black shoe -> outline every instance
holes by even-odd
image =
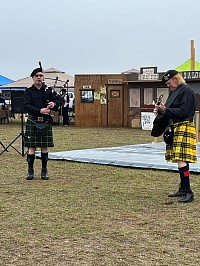
[[[48,180],[49,178],[47,171],[47,169],[46,168],[42,168],[41,174],[41,178],[44,180]]]
[[[28,174],[26,178],[26,180],[33,180],[34,176],[34,170],[31,168],[28,169]]]
[[[185,192],[183,191],[185,190],[179,189],[177,192],[169,194],[168,197],[179,197],[184,196]]]
[[[179,202],[184,203],[188,203],[193,201],[194,197],[194,193],[192,192],[193,193],[188,193],[186,192],[183,196],[179,201]]]

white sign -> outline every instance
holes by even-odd
[[[106,86],[100,86],[100,94],[106,94]]]
[[[153,126],[153,122],[155,118],[155,114],[151,112],[141,112],[141,121],[142,129],[145,130],[152,130]]]
[[[159,80],[159,74],[139,74],[138,76],[138,80]]]
[[[91,89],[93,87],[90,85],[85,85],[84,84],[83,89]]]
[[[100,100],[100,93],[98,92],[94,92],[94,100]]]
[[[154,68],[150,68],[146,69],[144,67],[143,72],[143,74],[154,74]]]

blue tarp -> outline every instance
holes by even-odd
[[[14,81],[1,75],[0,76],[0,86],[5,85],[12,82]]]

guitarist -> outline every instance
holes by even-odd
[[[193,201],[194,197],[194,194],[190,186],[190,180],[189,163],[197,163],[196,142],[196,133],[194,124],[193,119],[195,113],[196,107],[195,93],[194,93],[189,85],[185,81],[181,75],[175,70],[168,70],[163,76],[162,80],[165,84],[171,91],[165,105],[161,102],[160,104],[156,104],[154,112],[160,112],[164,113],[169,120],[174,132],[173,140],[173,144],[166,144],[166,150],[165,159],[170,162],[174,162],[177,163],[180,177],[180,183],[178,191],[169,195],[169,197],[181,197],[178,202],[187,203]]]

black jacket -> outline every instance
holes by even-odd
[[[166,102],[166,107],[165,114],[168,118],[172,119],[175,118],[185,118],[189,117],[194,116],[196,108],[196,100],[194,91],[193,91],[189,85],[185,84],[178,86],[177,89],[174,91],[171,91],[168,98]],[[178,94],[177,95],[174,100],[170,103],[170,98],[172,98],[174,93]],[[179,91],[176,92],[176,90],[177,90]]]
[[[196,103],[195,94],[188,84],[183,84],[176,88],[176,90],[170,92],[169,96],[166,102],[166,109],[164,114],[160,113],[158,113],[158,114],[154,120],[154,124],[151,133],[152,136],[157,137],[161,136],[165,130],[168,125],[171,124],[184,121],[193,121],[193,117],[195,113],[196,107]]]
[[[62,100],[61,96],[57,95],[56,92],[53,91],[52,88],[46,88],[46,86],[44,84],[40,90],[38,90],[33,84],[31,87],[26,89],[24,95],[24,105],[25,113],[34,114],[40,114],[40,109],[48,107],[47,106],[49,101],[50,103],[51,101],[55,103],[55,107],[51,110],[57,111],[60,105],[62,105]]]

